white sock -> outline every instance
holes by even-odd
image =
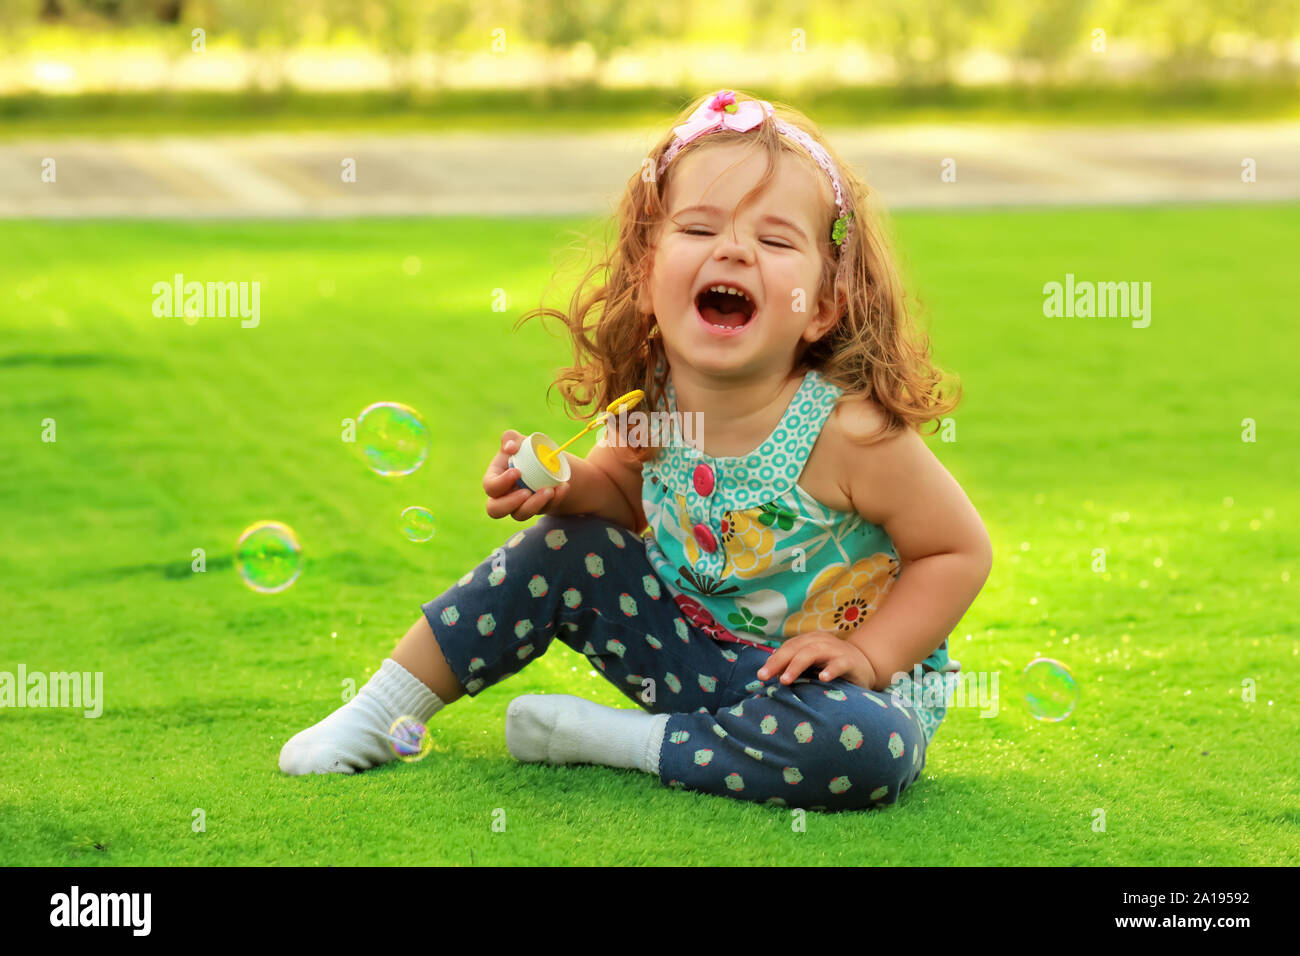
[[[318,723],[296,734],[283,746],[279,760],[280,769],[291,776],[312,773],[354,773],[397,759],[388,733],[398,717],[411,716],[424,723],[446,704],[430,688],[391,658],[387,658],[353,699]]]
[[[640,710],[611,708],[571,695],[521,695],[508,705],[505,728],[507,745],[512,756],[523,762],[545,762],[553,764],[592,763],[658,774],[659,756],[668,714],[653,715]]]

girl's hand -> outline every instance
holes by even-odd
[[[876,674],[865,654],[852,643],[829,632],[814,631],[787,640],[772,653],[768,661],[757,673],[758,679],[765,680],[778,672],[782,683],[789,684],[811,666],[825,665],[818,677],[824,682],[840,678],[869,690],[874,689]]]
[[[483,487],[489,498],[486,507],[488,516],[495,519],[509,514],[518,521],[528,520],[564,498],[569,486],[568,482],[535,492],[515,486],[521,475],[517,468],[508,468],[508,459],[520,446],[525,435],[513,430],[506,430],[502,435],[501,449],[494,457],[488,467],[483,480]]]

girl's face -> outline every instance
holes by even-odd
[[[671,367],[684,363],[704,374],[738,379],[791,372],[800,340],[815,342],[835,324],[834,303],[819,300],[823,266],[822,250],[834,210],[830,184],[783,150],[770,185],[735,216],[736,205],[762,178],[767,157],[741,144],[698,148],[672,167],[672,177],[664,198],[668,218],[659,225],[649,280],[641,289],[640,309],[656,316]],[[718,313],[735,306],[706,292],[719,284],[745,291],[750,303],[730,319]],[[707,320],[717,319],[739,328],[718,329]]]

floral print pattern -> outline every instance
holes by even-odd
[[[786,638],[812,631],[825,631],[847,637],[868,619],[890,588],[898,573],[899,563],[891,554],[878,553],[848,566],[840,564],[827,565],[815,578],[809,587],[803,605],[786,619],[784,630]]]
[[[900,557],[886,531],[854,512],[840,512],[822,504],[797,483],[805,463],[842,390],[810,369],[775,430],[761,446],[748,456],[714,459],[693,448],[688,457],[680,446],[665,445],[643,468],[643,503],[648,525],[643,537],[649,562],[688,618],[716,638],[772,649],[791,638],[817,630],[848,637],[877,611],[901,571]],[[961,665],[949,659],[946,641],[922,662],[923,671],[958,671]],[[677,413],[671,376],[657,409]],[[694,477],[699,467],[709,468],[713,481],[695,482]]]

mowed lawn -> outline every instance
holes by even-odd
[[[953,416],[953,441],[927,440],[979,509],[994,542],[994,572],[951,640],[964,669],[999,676],[997,713],[954,707],[931,745],[923,777],[897,804],[878,812],[809,815],[800,833],[789,809],[664,788],[652,776],[601,767],[518,765],[504,746],[504,709],[517,694],[561,691],[625,707],[630,702],[560,642],[522,674],[436,716],[430,756],[354,776],[285,777],[276,764],[283,742],[341,705],[346,682],[364,683],[429,601],[518,529],[485,516],[480,479],[506,427],[566,438],[578,429],[546,389],[571,352],[557,325],[510,326],[537,302],[566,303],[577,220],[408,219],[353,222],[2,223],[0,238],[0,670],[103,672],[103,716],[89,720],[73,709],[0,709],[0,863],[8,865],[725,864],[1288,865],[1300,858],[1298,771],[1300,397],[1297,393],[1300,205],[900,213],[894,222],[903,261],[942,366],[961,374],[966,397]],[[385,480],[366,470],[341,439],[343,420],[382,399],[413,404],[430,424],[432,455],[414,476]],[[260,282],[260,324],[154,317],[152,285],[180,273],[188,280]],[[232,568],[235,539],[260,518],[293,526],[306,554],[301,579],[279,595],[251,592]],[[1151,282],[1150,327],[1122,318],[1045,318],[1042,287],[1071,273],[1079,280]],[[1039,653],[1068,663],[1082,690],[1077,711],[1060,724],[1034,720],[1019,693],[1018,672]],[[399,534],[398,513],[409,504],[426,505],[439,521],[434,541],[413,545]]]

